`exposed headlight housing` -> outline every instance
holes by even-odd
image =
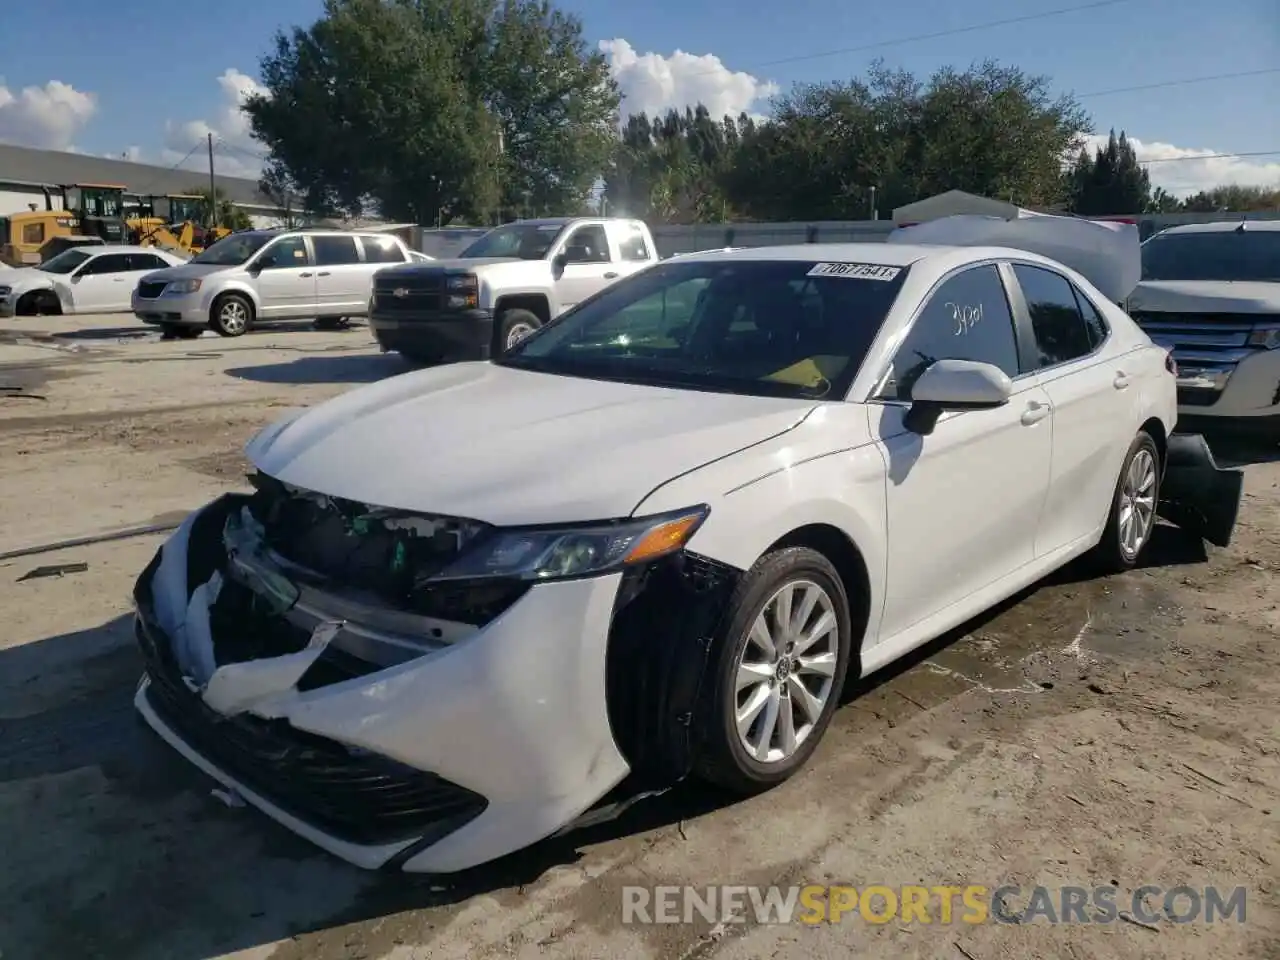
[[[198,279],[181,279],[168,282],[164,292],[174,294],[188,294],[196,292],[201,288],[202,280]]]
[[[0,285],[0,298],[6,297],[12,292],[10,286],[4,285]]]
[[[457,560],[433,577],[431,581],[494,578],[545,581],[594,576],[645,563],[673,553],[683,548],[709,514],[706,504],[684,510],[639,518],[631,518],[586,525],[501,529],[479,539]]]
[[[1249,346],[1259,347],[1267,349],[1273,349],[1280,348],[1280,324],[1275,325],[1263,325],[1255,326],[1249,336],[1247,342]]]
[[[456,274],[447,276],[446,281],[446,307],[454,309],[464,309],[475,308],[478,304],[478,277],[473,274]]]

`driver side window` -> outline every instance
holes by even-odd
[[[933,293],[900,346],[878,398],[888,400],[910,401],[911,385],[930,364],[941,359],[971,360],[993,364],[1012,378],[1019,374],[1018,353],[1012,314],[1000,274],[993,264],[968,269],[944,281]]]
[[[259,264],[262,269],[282,269],[304,267],[310,265],[304,239],[299,236],[283,238],[274,243],[260,255]]]

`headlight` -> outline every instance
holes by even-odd
[[[1276,326],[1256,326],[1252,331],[1247,341],[1248,345],[1270,349],[1280,348],[1280,325]]]
[[[196,292],[201,288],[202,279],[183,279],[169,282],[166,287],[165,292],[176,294],[188,294]]]
[[[445,285],[449,294],[446,299],[446,307],[456,309],[475,308],[478,303],[478,278],[472,274],[447,276]]]
[[[544,581],[596,575],[650,561],[682,549],[709,513],[709,507],[703,505],[673,513],[574,527],[505,529],[479,539],[455,562],[431,579],[435,581],[493,577]]]

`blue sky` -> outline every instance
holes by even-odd
[[[856,76],[877,56],[922,75],[946,63],[961,66],[988,57],[1051,76],[1057,88],[1084,94],[1193,77],[1280,67],[1280,7],[1275,0],[1126,0],[1091,10],[938,38],[883,45],[881,49],[821,56],[817,54],[1079,5],[1084,0],[921,0],[892,4],[862,4],[839,0],[790,0],[786,3],[664,0],[628,4],[598,0],[562,0],[583,19],[590,41],[623,41],[611,47],[620,82],[634,107],[672,105],[703,97],[736,109],[769,86]],[[117,156],[127,152],[149,162],[175,163],[207,125],[227,144],[219,153],[227,173],[253,168],[253,147],[234,112],[235,92],[247,86],[276,29],[315,18],[320,0],[226,0],[219,4],[182,5],[158,0],[46,0],[42,3],[5,3],[0,43],[0,137]],[[1280,150],[1280,73],[1252,77],[1082,98],[1101,134],[1114,125],[1141,141],[1143,157],[1185,156],[1191,150],[1226,153]],[[1151,164],[1153,178],[1185,191],[1206,178],[1280,183],[1279,154],[1245,160],[1196,160]],[[717,56],[726,69],[692,57]],[[147,45],[155,54],[130,54]]]

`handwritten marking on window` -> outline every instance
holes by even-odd
[[[954,336],[962,336],[966,334],[982,320],[983,308],[981,304],[971,305],[957,304],[953,302],[947,302],[944,306],[950,313],[955,326]]]

